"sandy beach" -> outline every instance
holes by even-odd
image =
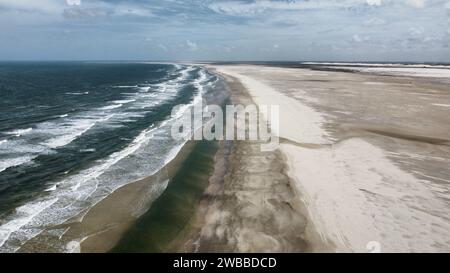
[[[319,236],[311,226],[307,213],[292,179],[288,177],[286,161],[281,151],[261,152],[261,141],[223,141],[221,147],[215,158],[215,170],[209,181],[209,185],[202,198],[198,209],[182,236],[175,241],[172,251],[185,252],[299,252],[324,251],[329,249],[328,242],[321,240]],[[224,73],[225,78],[229,86],[231,103],[245,105],[253,104],[252,98],[239,80]]]
[[[208,65],[226,78],[236,102],[251,103],[242,100],[247,92],[250,100],[259,105],[280,105],[280,147],[276,152],[264,155],[250,144],[239,143],[232,149],[230,162],[239,161],[239,167],[228,167],[222,183],[215,188],[213,182],[208,190],[215,192],[213,200],[204,205],[196,242],[197,251],[322,251],[355,252],[381,251],[388,252],[450,252],[449,186],[450,178],[450,119],[448,108],[450,101],[447,78],[404,75],[382,75],[249,65]],[[255,186],[264,185],[265,194],[259,196]]]
[[[333,71],[328,65],[325,70],[262,65],[243,65],[207,64],[206,68],[220,75],[227,84],[219,95],[208,99],[210,103],[221,102],[229,95],[227,103],[245,105],[280,105],[279,130],[274,130],[281,142],[275,151],[261,151],[262,141],[231,141],[223,140],[216,144],[188,142],[175,158],[164,168],[150,177],[130,183],[110,193],[94,207],[61,225],[50,228],[22,246],[19,252],[62,251],[48,247],[62,245],[69,252],[337,252],[450,252],[449,184],[450,180],[450,128],[448,78],[441,78],[442,71],[429,78],[419,71],[402,75],[375,74],[367,71]],[[65,230],[59,238],[52,235],[53,230]]]

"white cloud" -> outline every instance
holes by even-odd
[[[367,4],[371,6],[378,6],[382,5],[382,0],[367,0]]]
[[[55,17],[62,15],[71,18],[79,18],[94,17],[106,15],[114,15],[121,16],[125,15],[138,16],[143,16],[148,17],[153,15],[150,9],[144,6],[125,4],[116,4],[99,1],[93,1],[69,0],[0,0],[0,9],[14,12],[39,13],[49,15]]]
[[[66,3],[69,5],[77,5],[77,6],[81,5],[81,0],[66,0]]]
[[[249,16],[270,10],[288,10],[292,11],[299,10],[320,9],[335,8],[346,8],[368,4],[368,2],[381,2],[381,0],[327,0],[305,1],[281,1],[261,0],[253,2],[229,1],[218,1],[209,5],[209,8],[218,13],[236,16]]]
[[[363,40],[358,34],[354,34],[356,35],[353,35],[352,40],[355,42],[362,42]]]
[[[229,53],[233,52],[236,47],[233,45],[229,46],[224,46],[223,50],[225,51],[223,52]]]
[[[192,51],[197,51],[198,49],[198,45],[194,42],[189,41],[191,40],[186,40],[186,44],[189,50]]]
[[[426,0],[406,0],[405,3],[416,8],[421,8],[425,7],[426,3]]]
[[[60,48],[72,41],[74,46],[82,47],[80,56],[86,52],[86,56],[108,56],[114,51],[119,56],[144,56],[151,47],[153,55],[173,58],[196,57],[208,58],[255,59],[263,57],[269,59],[300,58],[327,58],[330,49],[343,51],[342,57],[353,56],[352,50],[376,58],[385,45],[385,51],[397,56],[413,59],[417,56],[401,55],[408,50],[402,50],[401,44],[405,44],[407,49],[414,48],[423,56],[431,56],[431,52],[440,51],[441,56],[449,56],[450,34],[448,27],[450,15],[450,0],[250,0],[180,0],[128,1],[81,0],[81,5],[69,6],[66,0],[0,0],[0,32],[16,39],[4,39],[0,45],[0,55],[8,56],[13,53],[21,58],[41,45],[44,38],[49,42],[46,54],[52,58]],[[108,52],[90,46],[94,40],[112,51]],[[144,47],[139,47],[150,33],[155,38]],[[73,31],[70,36],[60,37],[61,28]],[[86,19],[82,22],[74,22],[63,18]],[[257,48],[264,48],[265,55],[260,54]],[[65,53],[57,53],[63,58]],[[32,53],[37,56],[42,53]]]
[[[164,45],[162,44],[158,44],[158,46],[156,46],[162,50],[162,51],[167,52],[168,52],[168,48]]]
[[[419,26],[420,27],[411,27],[409,30],[409,35],[412,37],[418,37],[423,35],[425,31],[424,28]]]
[[[57,13],[61,13],[64,8],[67,4],[63,1],[51,0],[12,0],[14,1],[8,0],[0,0],[0,8],[14,10],[31,11],[35,11],[43,13],[53,14]]]
[[[387,22],[386,21],[380,18],[371,18],[366,20],[365,20],[363,24],[365,26],[376,26],[383,25]]]
[[[268,11],[286,10],[287,11],[320,9],[347,8],[366,6],[378,7],[391,5],[391,6],[395,5],[408,6],[416,8],[423,8],[426,6],[427,0],[334,0],[286,1],[264,0],[257,1],[248,2],[240,1],[216,1],[207,6],[214,11],[220,13],[235,16],[244,16],[248,17],[256,15],[256,14]]]
[[[146,7],[136,5],[122,4],[113,4],[104,2],[96,1],[91,2],[84,2],[80,6],[74,5],[66,7],[63,12],[63,17],[71,19],[80,19],[93,18],[105,16],[123,16],[146,17],[153,17],[154,15],[151,10]]]
[[[361,36],[357,34],[353,35],[352,38],[353,42],[359,43],[368,41],[370,40],[370,36]]]

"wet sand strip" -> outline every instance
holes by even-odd
[[[170,250],[171,244],[183,230],[189,222],[197,207],[200,199],[208,183],[208,180],[212,173],[214,166],[214,156],[218,148],[217,142],[211,141],[199,141],[194,148],[161,196],[155,201],[147,212],[139,218],[133,226],[125,233],[123,237],[112,250],[112,252],[166,252]]]

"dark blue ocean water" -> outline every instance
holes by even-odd
[[[174,64],[124,63],[54,63],[0,63],[0,251],[14,251],[18,245],[39,233],[42,227],[61,223],[91,206],[122,185],[154,173],[176,154],[184,143],[170,138],[170,125],[176,118],[171,117],[172,107],[181,104],[192,104],[214,87],[218,77],[199,67]]]

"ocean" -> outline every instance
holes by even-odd
[[[201,67],[177,64],[133,63],[41,62],[0,63],[0,252],[15,252],[26,242],[40,234],[44,229],[62,224],[73,217],[84,213],[119,187],[155,173],[176,156],[184,144],[183,140],[174,140],[170,135],[171,125],[191,106],[215,90],[219,81],[218,77]],[[175,117],[171,116],[172,107],[181,104],[187,105]],[[155,184],[155,195],[163,192],[168,183]],[[54,229],[50,236],[61,237],[64,233],[64,229]]]

